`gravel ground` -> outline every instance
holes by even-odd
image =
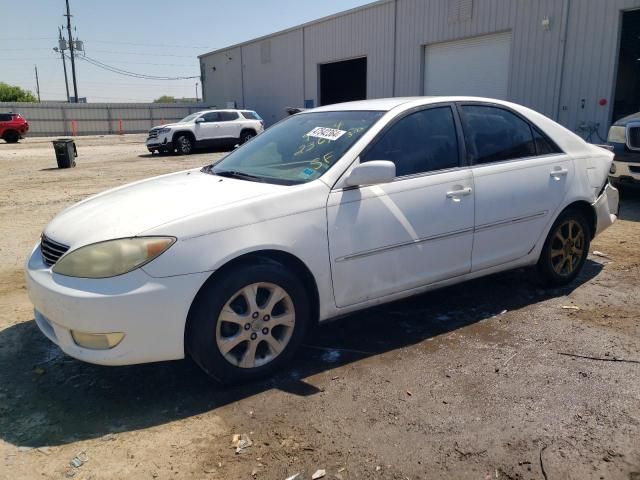
[[[291,368],[266,381],[230,388],[214,385],[190,360],[148,365],[111,368],[87,365],[65,356],[38,332],[25,289],[22,270],[25,258],[46,223],[64,207],[101,190],[142,178],[208,163],[225,153],[208,152],[186,157],[150,157],[140,135],[78,138],[79,159],[76,169],[57,170],[50,139],[30,138],[17,145],[0,144],[0,425],[0,479],[61,478],[91,479],[138,478],[284,479],[299,472],[298,480],[309,479],[318,468],[326,470],[326,479],[440,479],[444,478],[497,479],[640,479],[640,193],[624,193],[620,220],[594,242],[591,249],[607,256],[591,255],[580,278],[567,288],[542,291],[530,271],[520,270],[477,280],[362,312],[313,330]],[[233,434],[247,434],[253,444],[238,454],[231,446]]]

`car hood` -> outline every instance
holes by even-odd
[[[618,120],[614,123],[614,125],[619,126],[625,126],[630,122],[635,121],[633,122],[640,121],[640,112],[635,113],[622,118]]]
[[[105,240],[135,236],[156,227],[208,211],[235,204],[273,193],[286,187],[270,184],[220,177],[202,172],[198,169],[194,169],[153,178],[116,188],[89,198],[64,210],[49,223],[44,232],[50,238],[73,248]]]
[[[153,129],[166,128],[179,128],[184,127],[189,125],[193,125],[190,123],[169,123],[171,124],[166,124],[160,125],[153,127]]]

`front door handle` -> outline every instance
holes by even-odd
[[[567,170],[569,169],[556,167],[556,168],[551,171],[550,174],[551,177],[557,178],[568,175],[569,171]]]
[[[447,198],[453,198],[455,202],[460,200],[459,196],[460,197],[469,195],[473,192],[471,187],[465,187],[467,188],[463,188],[447,192],[446,195]]]

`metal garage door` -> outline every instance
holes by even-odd
[[[425,49],[424,72],[424,95],[462,95],[481,96],[507,100],[511,42],[511,32],[506,32],[450,42],[428,45]]]

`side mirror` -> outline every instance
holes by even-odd
[[[195,120],[196,125],[197,124],[206,122],[204,121],[206,120],[202,117],[200,117]]]
[[[395,178],[396,168],[393,162],[385,160],[376,160],[359,164],[350,172],[345,181],[346,186],[363,186],[387,183],[392,181]]]

